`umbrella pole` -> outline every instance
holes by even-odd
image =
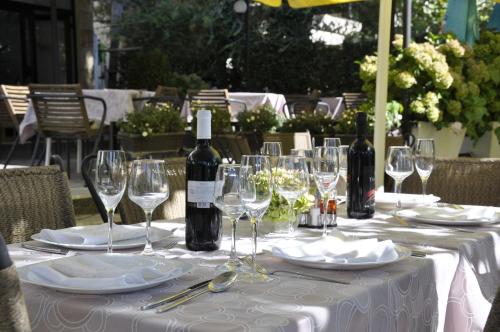
[[[380,0],[379,15],[378,42],[378,53],[376,84],[375,109],[374,140],[375,153],[375,183],[377,188],[384,185],[385,143],[386,132],[385,125],[386,121],[385,117],[387,101],[388,81],[389,55],[391,26],[390,27],[392,0]]]

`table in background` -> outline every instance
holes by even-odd
[[[108,331],[265,331],[273,330],[288,331],[444,331],[480,331],[484,325],[497,287],[500,283],[500,225],[479,229],[474,233],[463,233],[453,229],[426,227],[419,229],[405,227],[395,222],[386,214],[378,212],[375,219],[365,220],[339,219],[339,228],[347,234],[365,237],[389,238],[425,250],[428,254],[426,258],[410,257],[400,262],[375,269],[356,271],[339,271],[310,269],[288,264],[267,254],[259,255],[258,260],[271,270],[279,268],[350,281],[351,285],[345,285],[279,276],[269,283],[238,283],[227,292],[216,294],[207,294],[170,312],[155,315],[154,311],[139,311],[139,306],[154,299],[171,294],[217,273],[213,267],[227,260],[230,238],[224,237],[222,251],[208,253],[187,251],[181,243],[177,248],[161,251],[169,259],[182,259],[194,264],[194,270],[186,275],[149,290],[113,295],[82,295],[61,293],[40,287],[22,284],[33,331],[73,331],[77,330]],[[26,250],[17,245],[9,245],[11,255],[17,266],[60,257],[60,256]],[[154,223],[157,227],[177,228],[175,235],[183,237],[182,224],[168,223]],[[251,244],[249,237],[239,238],[237,247],[246,254]],[[249,236],[249,223],[243,221],[238,224],[238,236]],[[274,242],[275,238],[266,238],[259,241],[261,247]]]

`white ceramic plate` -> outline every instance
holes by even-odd
[[[368,263],[343,263],[323,262],[309,261],[298,258],[285,255],[278,255],[273,253],[273,256],[278,257],[290,263],[306,267],[321,269],[338,270],[362,270],[376,268],[403,260],[411,255],[411,251],[407,248],[397,245],[395,245],[395,249],[398,255],[396,259],[392,260],[376,262]]]
[[[389,210],[395,209],[398,198],[398,194],[394,193],[380,192],[376,192],[375,196],[375,200],[376,208],[380,209]],[[402,208],[411,208],[423,204],[424,202],[422,195],[412,194],[400,194],[402,206]],[[440,197],[432,195],[425,195],[425,204],[429,205],[430,204],[440,201]]]
[[[31,236],[32,239],[44,243],[62,247],[77,250],[91,250],[96,251],[103,250],[107,250],[107,244],[96,244],[98,245],[83,244],[61,243],[48,240],[40,236],[40,232]],[[117,241],[113,241],[113,250],[129,249],[144,246],[146,241],[145,236],[132,239]],[[172,231],[151,227],[151,239],[153,243],[163,240],[171,236],[172,235]],[[136,227],[142,227],[141,225]]]
[[[69,256],[55,260],[51,260],[25,266],[18,268],[18,273],[21,281],[31,284],[44,287],[63,292],[83,294],[106,294],[130,292],[144,289],[156,286],[167,281],[181,276],[192,270],[193,265],[183,261],[167,259],[160,256],[145,256],[130,254],[99,254],[106,264],[111,264],[119,268],[136,267],[149,267],[153,269],[157,275],[156,276],[146,275],[143,282],[112,287],[102,287],[96,282],[92,278],[88,278],[88,282],[82,283],[81,287],[70,287],[51,282],[40,277],[31,271],[36,266],[42,265],[49,266],[65,260],[65,264],[74,262],[78,264],[77,260],[79,256]],[[101,271],[95,271],[97,274]],[[94,271],[89,271],[90,274]]]
[[[396,212],[396,216],[411,221],[430,224],[450,226],[482,226],[490,224],[499,223],[500,221],[500,209],[496,207],[496,217],[489,219],[482,218],[474,219],[467,219],[455,218],[441,217],[434,215],[431,216],[419,214],[417,210],[411,209],[407,209],[401,210]],[[464,208],[468,208],[465,205]]]

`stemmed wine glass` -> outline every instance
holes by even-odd
[[[261,154],[270,158],[271,163],[271,167],[274,168],[276,167],[278,159],[282,154],[282,150],[281,143],[279,142],[264,142],[262,147],[261,150]]]
[[[223,265],[230,270],[240,270],[241,263],[236,254],[235,244],[236,240],[236,225],[242,215],[244,214],[245,210],[241,203],[239,191],[240,181],[240,165],[232,164],[223,164],[218,166],[215,180],[214,195],[214,205],[221,210],[224,214],[230,218],[232,229],[232,237],[230,259]]]
[[[341,142],[340,138],[326,138],[325,137],[323,146],[326,147],[339,147],[341,146]]]
[[[142,255],[155,255],[154,251],[152,247],[151,238],[151,225],[152,215],[155,208],[168,199],[169,195],[169,189],[167,177],[167,172],[164,160],[143,159],[145,160],[134,160],[131,167],[130,182],[128,188],[128,195],[130,199],[144,210],[146,218],[146,243]]]
[[[391,146],[388,151],[386,163],[385,167],[385,171],[388,175],[394,179],[395,183],[395,187],[398,198],[396,208],[398,211],[401,207],[401,186],[403,181],[409,176],[413,173],[414,169],[411,148],[407,146]]]
[[[338,148],[332,147],[316,147],[314,151],[313,168],[313,173],[315,182],[318,189],[323,198],[324,211],[323,209],[324,216],[323,219],[323,237],[327,236],[327,211],[330,194],[334,192],[339,175],[339,157]]]
[[[308,191],[309,185],[309,175],[306,158],[297,156],[281,156],[278,161],[276,173],[273,179],[275,190],[286,199],[289,205],[291,218],[289,218],[288,234],[293,235],[295,224],[297,220],[294,210],[294,206],[297,199]]]
[[[127,179],[127,172],[126,157],[124,151],[114,150],[99,150],[97,156],[96,164],[95,181],[96,189],[101,200],[107,212],[108,222],[108,247],[107,252],[112,254],[112,236],[113,218],[114,212],[124,193]]]
[[[422,188],[423,202],[425,205],[426,188],[428,180],[432,172],[434,165],[435,158],[434,139],[418,139],[414,153],[415,157],[415,166],[420,177],[422,182]]]
[[[348,154],[349,146],[347,145],[340,145],[339,150],[339,176],[343,179],[346,184],[347,182],[347,178],[348,158]]]
[[[268,208],[271,201],[272,190],[271,177],[271,163],[269,157],[257,155],[242,155],[240,171],[240,183],[239,190],[241,203],[250,219],[252,227],[252,258],[251,271],[249,275],[249,281],[252,282],[260,280],[267,280],[267,277],[256,272],[255,260],[257,245],[258,226],[261,221],[263,216]]]

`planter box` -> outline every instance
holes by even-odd
[[[500,127],[500,122],[492,122],[492,130],[484,134],[475,145],[473,143],[471,152],[473,157],[483,157],[496,158],[500,158],[500,145],[498,141],[497,137],[494,132],[496,128]]]
[[[145,154],[149,153],[170,152],[177,152],[183,147],[183,140],[186,134],[185,132],[176,132],[174,133],[154,134],[150,136],[144,137],[140,135],[130,135],[119,133],[118,136],[122,149],[127,152]]]
[[[457,129],[451,127],[445,127],[438,131],[434,126],[434,125],[428,122],[423,122],[419,121],[416,128],[412,128],[412,133],[415,137],[415,139],[424,138],[433,138],[435,142],[435,156],[441,158],[457,158],[459,154],[465,135],[465,128]]]

